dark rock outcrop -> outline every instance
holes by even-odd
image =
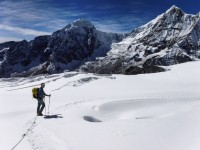
[[[8,42],[0,44],[0,77],[21,76],[27,76],[46,73],[57,73],[62,72],[65,70],[72,70],[76,69],[81,65],[88,61],[92,61],[97,57],[105,56],[107,52],[111,49],[111,45],[113,42],[117,42],[121,41],[124,36],[120,34],[108,33],[102,32],[96,29],[89,21],[80,19],[68,25],[62,29],[55,32],[51,35],[44,36],[40,36],[29,42],[25,40],[18,42]]]

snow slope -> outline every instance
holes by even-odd
[[[0,92],[1,96],[0,103],[0,149],[7,150],[11,149],[22,137],[22,136],[32,124],[31,129],[21,142],[15,149],[18,150],[97,150],[178,150],[199,150],[200,146],[199,139],[200,141],[200,116],[199,118],[200,110],[200,71],[196,68],[200,68],[200,62],[196,61],[172,66],[168,67],[172,70],[166,72],[151,74],[145,74],[132,76],[118,75],[105,75],[83,74],[74,72],[50,75],[25,78],[16,78],[0,79]],[[36,105],[36,100],[31,98],[31,89],[42,82],[46,82],[45,92],[52,93],[49,118],[37,117],[34,125],[33,123],[35,118]],[[46,98],[47,107],[49,99]]]

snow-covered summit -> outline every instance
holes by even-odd
[[[83,19],[79,19],[75,21],[72,23],[72,25],[77,26],[83,26],[90,27],[94,27],[94,25],[88,20]]]
[[[174,13],[174,12],[178,13],[182,12],[180,13],[184,13],[183,10],[175,5],[174,5],[168,9],[165,13]]]
[[[88,20],[83,19],[80,19],[76,20],[73,22],[69,24],[65,27],[62,29],[66,31],[74,28],[79,28],[83,27],[90,28],[95,28],[93,24]]]
[[[132,32],[130,36],[124,39],[119,43],[113,43],[111,51],[108,52],[106,57],[102,59],[95,62],[90,63],[83,67],[86,71],[105,73],[126,73],[127,70],[134,70],[138,67],[143,67],[159,65],[171,65],[185,62],[195,60],[200,57],[200,45],[198,44],[200,40],[200,22],[199,15],[192,15],[184,13],[181,9],[175,6],[173,6],[165,12],[146,24],[136,29]]]

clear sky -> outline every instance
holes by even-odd
[[[62,28],[68,24],[80,18],[89,20],[94,24],[97,29],[108,32],[113,32],[124,33],[132,31],[133,29],[142,25],[153,19],[157,16],[164,12],[168,9],[173,5],[179,7],[185,12],[189,14],[197,14],[200,10],[200,0],[0,0],[0,42],[14,40],[21,40],[23,39],[30,40],[39,35],[50,34],[55,31]]]

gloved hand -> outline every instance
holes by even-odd
[[[51,97],[51,94],[47,95],[50,97]]]

